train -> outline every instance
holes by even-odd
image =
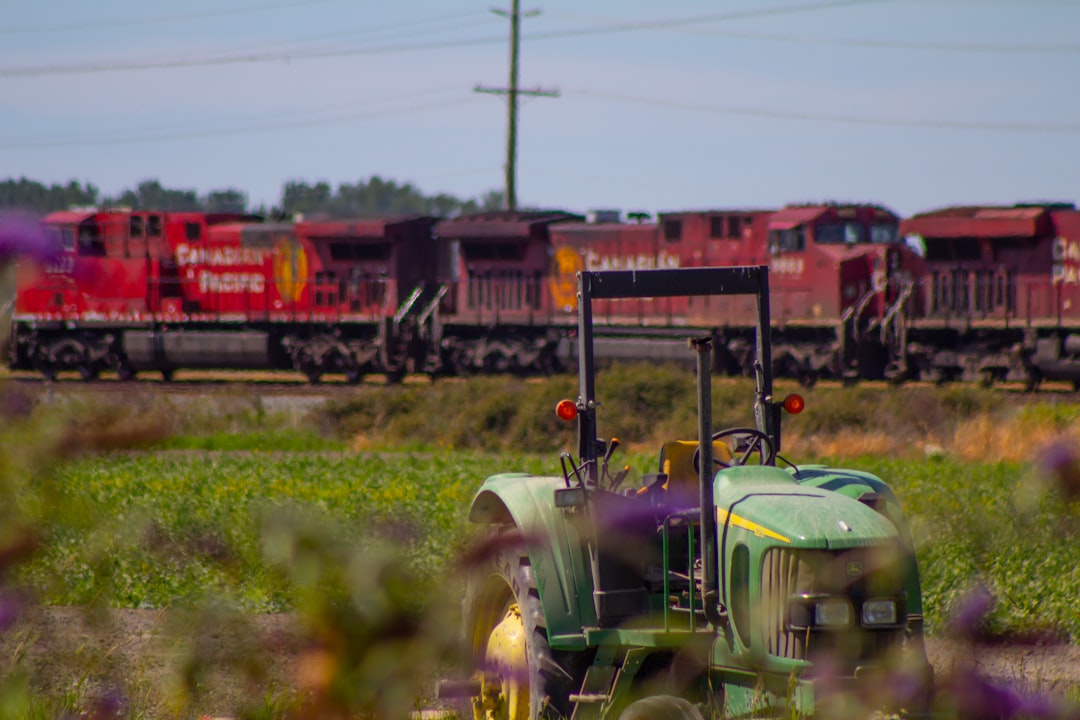
[[[410,372],[438,376],[498,372],[546,375],[575,367],[577,320],[576,276],[579,271],[741,266],[767,266],[772,313],[774,373],[811,384],[819,379],[859,380],[1020,381],[1032,390],[1045,380],[1080,381],[1080,211],[1066,203],[940,208],[903,218],[881,204],[828,202],[754,208],[670,211],[656,214],[551,210],[493,211],[452,217],[300,218],[281,223],[246,214],[94,208],[53,213],[41,219],[57,246],[48,263],[19,263],[6,361],[13,370],[35,370],[48,379],[70,370],[89,380],[109,371],[126,380],[152,370],[168,381],[178,369],[297,369],[313,383],[335,374],[353,384],[374,373],[396,382]],[[687,336],[712,337],[716,371],[752,375],[755,308],[739,297],[645,298],[596,302],[593,312],[597,363],[627,360],[678,361]]]

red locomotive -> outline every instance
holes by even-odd
[[[1021,380],[1032,390],[1044,379],[1065,380],[1080,385],[1080,214],[1072,204],[952,207],[916,214],[902,223],[902,233],[920,240],[925,246],[926,273],[920,290],[925,313],[910,329],[909,361],[914,373],[939,380],[977,379],[987,384],[999,379]]]
[[[373,372],[397,379],[405,373],[550,372],[571,367],[578,270],[769,265],[775,372],[810,382],[819,377],[887,379],[1023,379],[1032,388],[1043,378],[1080,381],[1080,217],[1073,205],[947,208],[901,220],[885,207],[868,204],[817,204],[781,208],[667,212],[649,218],[585,217],[560,211],[484,213],[448,219],[420,217],[268,223],[249,215],[110,210],[56,213],[45,218],[64,250],[47,268],[25,263],[18,270],[10,359],[13,369],[36,369],[48,377],[70,369],[89,379],[108,369],[127,379],[144,370],[159,370],[167,379],[178,368],[297,369],[315,383],[326,373],[342,374],[352,383]],[[679,359],[686,334],[713,334],[719,370],[752,374],[752,309],[743,299],[656,299],[594,303],[597,359]],[[926,249],[923,257],[901,238],[918,236]],[[670,343],[641,340],[668,336]]]
[[[773,355],[777,372],[810,381],[820,377],[837,377],[851,371],[868,378],[884,378],[897,354],[895,336],[886,329],[902,322],[913,282],[921,271],[921,260],[898,240],[899,217],[879,205],[792,205],[779,210],[726,210],[661,213],[656,224],[625,227],[614,225],[555,226],[553,240],[560,267],[579,269],[752,265],[770,266],[770,301],[774,326]],[[675,300],[637,301],[635,308],[599,303],[596,311],[608,330],[603,344],[618,355],[635,355],[637,326],[661,324],[671,327],[684,325],[716,332],[717,359],[731,372],[751,372],[754,310],[745,299]]]
[[[107,210],[53,213],[43,221],[56,232],[63,249],[58,260],[43,268],[29,263],[19,265],[12,328],[11,367],[37,370],[49,378],[64,370],[76,370],[87,380],[113,369],[125,380],[141,370],[159,370],[167,380],[177,368],[296,368],[315,382],[326,372],[342,372],[353,382],[369,371],[404,373],[403,333],[396,333],[409,306],[422,298],[422,279],[431,276],[431,218],[269,224],[248,215]]]

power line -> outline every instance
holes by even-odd
[[[285,2],[217,10],[199,13],[141,18],[117,18],[105,20],[91,20],[62,24],[0,28],[0,34],[31,34],[72,31],[106,27],[121,27],[194,21],[243,14],[322,3],[329,0],[292,0]]]
[[[1080,43],[988,43],[960,41],[937,42],[858,38],[842,38],[789,34],[749,32],[699,27],[659,27],[649,29],[670,29],[693,35],[725,37],[739,39],[838,46],[953,52],[1024,53],[1052,54],[1080,52]],[[607,22],[607,19],[591,17],[590,22]],[[559,13],[563,17],[576,17],[571,14]]]
[[[1080,133],[1080,123],[1046,123],[928,120],[915,120],[868,116],[840,115],[782,111],[727,105],[701,104],[611,93],[584,89],[571,90],[571,94],[608,101],[720,114],[749,116],[785,120],[813,121],[846,124],[905,127],[952,130],[973,130],[1071,134]]]
[[[366,119],[377,119],[405,114],[417,113],[461,105],[475,101],[470,97],[376,110],[338,114],[327,118],[271,121],[227,128],[165,132],[111,134],[107,136],[92,139],[76,138],[46,139],[0,143],[0,149],[11,150],[36,149],[58,147],[83,147],[117,145],[136,143],[208,138],[269,131],[341,124]]]
[[[0,77],[34,77],[48,75],[77,74],[222,65],[333,58],[484,45],[505,42],[501,37],[478,37],[462,39],[426,42],[407,42],[399,44],[340,49],[316,50],[304,52],[256,52],[214,57],[104,63],[79,63],[15,67],[0,69]],[[710,22],[732,21],[758,17],[800,13],[825,9],[888,1],[884,0],[826,0],[821,2],[804,4],[649,21],[631,21],[534,33],[527,36],[530,41],[613,34],[666,27],[675,27]]]

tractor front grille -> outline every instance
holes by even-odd
[[[863,601],[869,598],[903,598],[903,580],[899,555],[890,549],[872,547],[834,551],[775,548],[766,551],[763,560],[761,579],[761,602],[763,642],[768,653],[781,658],[805,660],[828,654],[834,664],[851,670],[881,655],[904,639],[904,607],[898,608],[898,622],[895,626],[868,628],[860,626],[860,615]],[[807,602],[806,598],[845,598],[850,601],[852,613],[850,626],[829,628],[809,627],[791,628],[789,615],[792,602]]]

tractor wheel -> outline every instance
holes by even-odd
[[[492,566],[472,584],[466,596],[466,638],[482,677],[480,696],[472,698],[476,717],[495,717],[510,720],[544,720],[570,717],[572,710],[568,695],[580,686],[580,681],[564,668],[549,647],[545,621],[531,565],[523,547],[510,547],[493,558]]]
[[[704,720],[703,715],[695,706],[685,699],[669,695],[658,695],[640,699],[627,706],[619,716],[619,720]]]

